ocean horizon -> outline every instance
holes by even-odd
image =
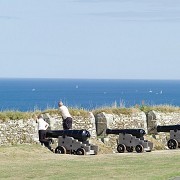
[[[136,105],[141,105],[143,104],[151,106],[154,105],[165,105],[180,106],[180,80],[161,80],[139,79],[78,79],[44,78],[0,78],[0,110],[4,111],[8,110],[27,111],[41,110],[58,108],[57,104],[59,100],[62,100],[67,107],[80,108],[90,110],[103,107],[116,105],[118,107],[132,107]]]

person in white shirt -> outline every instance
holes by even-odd
[[[39,115],[36,121],[38,124],[38,130],[46,130],[49,126],[49,124],[45,121],[44,120],[42,116],[43,115]]]
[[[62,101],[59,101],[58,103],[59,109],[61,113],[63,120],[63,129],[65,130],[72,129],[72,118],[67,107],[64,105],[63,105]]]
[[[44,144],[49,150],[53,151],[53,149],[50,145],[51,139],[47,139],[46,136],[46,132],[48,131],[46,131],[49,126],[49,124],[44,120],[42,115],[41,114],[37,117],[36,122],[37,124],[38,122],[38,130],[39,136],[39,140],[41,143],[42,146]]]

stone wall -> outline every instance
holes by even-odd
[[[3,122],[4,121],[0,121],[0,145],[10,145],[26,143],[39,143],[38,136],[37,122],[33,119],[29,119],[27,120],[11,120]],[[89,131],[92,139],[97,137],[96,136],[95,119],[93,115],[90,112],[89,117],[85,118],[81,117],[73,117],[73,129],[85,129]],[[63,129],[62,126],[62,120],[61,116],[57,115],[50,116],[49,114],[44,114],[43,116],[44,118],[50,125],[49,129],[54,130],[58,130]]]
[[[107,114],[103,112],[95,116],[97,131],[97,135],[100,136],[102,141],[108,146],[112,148],[115,153],[117,145],[116,139],[118,138],[118,135],[106,135],[106,129],[132,129],[141,128],[145,130],[147,133],[147,126],[146,115],[145,113],[141,111],[137,112],[136,111],[131,114],[127,115],[121,114],[120,115],[114,114]]]
[[[147,127],[146,114],[143,112],[135,112],[129,115],[119,114],[121,115],[111,114],[107,114],[103,112],[101,113],[96,115],[95,120],[96,120],[97,134],[98,136],[103,135],[104,137],[106,129],[106,128],[113,129],[119,129],[142,128],[147,132]]]
[[[151,111],[147,113],[147,119],[148,133],[156,134],[157,133],[156,128],[159,125],[171,125],[180,124],[180,112],[163,113],[154,111]]]
[[[175,125],[179,124],[180,126],[180,112],[170,112],[164,113],[153,111],[149,111],[147,115],[147,119],[148,133],[153,135],[154,139],[155,139],[159,142],[164,145],[164,148],[167,148],[167,142],[169,139],[169,137],[170,133],[158,132],[157,133],[156,127],[159,125],[163,125],[161,126],[168,125]]]
[[[138,112],[134,112],[129,115],[119,114],[121,115],[111,114],[107,114],[103,112],[98,114],[94,117],[93,113],[89,113],[89,117],[73,116],[73,129],[87,129],[90,133],[92,138],[96,139],[98,134],[102,138],[110,137],[106,135],[106,129],[108,128],[112,129],[119,128],[119,129],[126,128],[143,128],[147,132],[154,135],[155,138],[163,139],[164,144],[166,141],[165,137],[166,135],[158,137],[156,130],[156,125],[165,125],[180,124],[180,113],[173,112],[171,113],[166,113],[156,112],[152,111],[146,114],[140,111]],[[32,119],[26,120],[10,120],[4,122],[0,120],[0,145],[22,144],[23,143],[38,143],[38,133],[36,121]],[[63,129],[62,126],[62,119],[60,115],[55,115],[51,116],[48,114],[44,114],[44,118],[50,125],[50,129],[55,130],[59,129]],[[104,138],[103,141],[107,141]]]
[[[26,143],[31,143],[38,142],[37,126],[35,121],[31,119],[27,120],[11,120],[3,122],[4,121],[0,121],[0,145],[10,145]]]
[[[146,114],[143,112],[133,112],[132,114],[126,115],[122,114],[118,115],[114,114],[107,114],[103,112],[97,115],[96,116],[95,121],[96,119],[97,134],[106,145],[111,147],[115,152],[116,150],[117,144],[116,139],[119,137],[116,135],[106,135],[106,128],[112,129],[116,129],[137,128],[141,128],[145,130],[147,134],[149,134],[146,138],[154,143],[154,149],[166,149],[167,147],[167,142],[169,135],[169,133],[157,133],[156,129],[157,125],[171,125],[180,124],[180,113],[175,112],[169,113],[165,113],[159,112],[151,111]]]

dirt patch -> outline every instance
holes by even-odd
[[[98,149],[98,154],[108,154],[113,153],[113,151],[112,147],[105,145],[101,140],[97,140],[93,139],[92,141],[91,139],[91,143],[95,145],[97,145],[99,150]]]

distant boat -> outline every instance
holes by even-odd
[[[33,91],[35,91],[34,87],[32,90]]]
[[[152,90],[149,90],[149,93],[152,93]]]
[[[76,85],[76,88],[78,88],[78,85]]]
[[[162,94],[163,93],[162,89],[159,93],[155,93],[158,94]]]

